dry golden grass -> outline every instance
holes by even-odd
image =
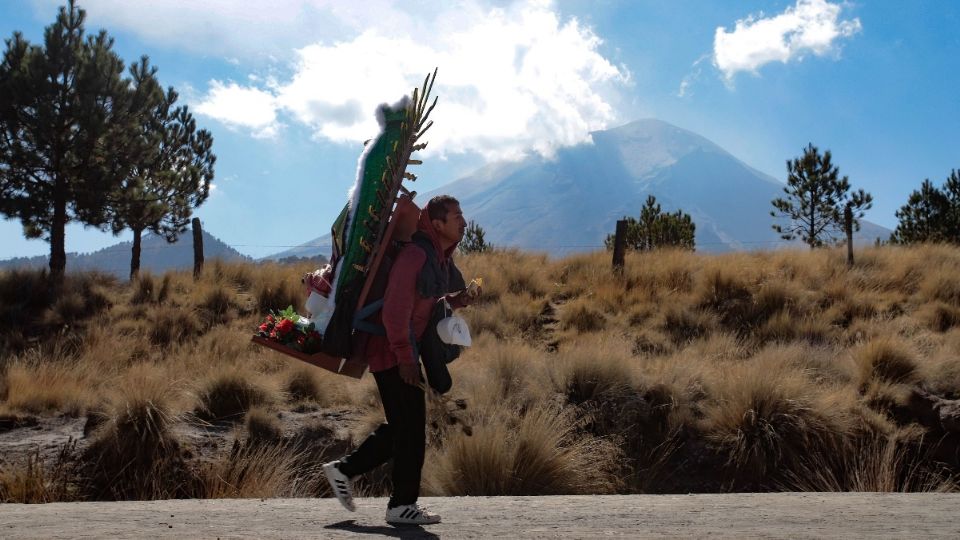
[[[433,493],[522,494],[750,489],[955,489],[951,476],[960,472],[954,440],[910,412],[910,393],[920,386],[945,399],[960,399],[960,249],[947,246],[883,247],[858,250],[856,265],[847,269],[843,251],[830,249],[706,255],[681,251],[629,253],[623,273],[612,272],[608,252],[555,259],[509,250],[460,258],[465,277],[484,277],[484,298],[464,312],[476,343],[450,366],[456,383],[449,399],[431,402],[430,447],[425,483]],[[0,328],[0,408],[5,414],[90,415],[103,419],[82,459],[88,480],[80,497],[119,498],[173,496],[298,496],[318,493],[302,447],[286,446],[276,413],[301,407],[353,410],[355,437],[383,418],[372,377],[358,382],[319,370],[251,344],[248,338],[267,310],[302,305],[301,275],[311,267],[210,263],[197,282],[188,272],[141,276],[131,284],[96,274],[71,276],[62,290],[52,290],[42,272],[0,272],[0,318],[18,323]],[[235,422],[239,446],[199,468],[184,461],[174,428],[185,415]],[[42,466],[23,461],[0,474],[0,489],[7,500],[52,500],[74,496],[60,491]],[[379,494],[381,479],[363,488]],[[122,475],[112,463],[132,463]]]
[[[800,491],[831,492],[957,492],[960,487],[955,476],[948,470],[917,454],[909,440],[904,441],[902,432],[889,435],[877,435],[845,441],[836,452],[816,454],[802,460],[802,465],[790,473],[784,483],[785,489]]]
[[[0,503],[23,503],[30,504],[60,502],[68,502],[77,499],[76,487],[77,483],[76,473],[71,458],[77,442],[72,440],[61,447],[52,464],[48,464],[41,458],[39,449],[26,457],[26,460],[21,463],[8,464],[0,469]]]
[[[519,417],[509,408],[498,408],[487,411],[485,423],[474,428],[473,437],[457,433],[441,449],[432,451],[428,459],[431,465],[425,472],[425,492],[434,494],[454,496],[587,494],[594,493],[613,493],[619,485],[614,473],[618,453],[616,447],[608,442],[583,434],[577,434],[574,416],[570,409],[559,409],[544,404]]]
[[[253,372],[242,370],[233,370],[227,372],[213,375],[210,379],[200,385],[197,397],[197,406],[195,412],[200,418],[211,421],[219,421],[226,420],[239,421],[247,411],[256,406],[267,405],[279,401],[277,391],[270,387],[270,381],[260,377],[256,377]]]
[[[303,455],[289,444],[248,444],[235,446],[229,454],[202,466],[197,474],[196,486],[190,495],[195,498],[251,498],[304,497],[313,496],[318,492],[317,480],[320,476],[317,469],[304,469],[302,462]]]
[[[715,401],[707,410],[701,428],[707,441],[715,446],[741,476],[759,478],[791,466],[810,453],[830,452],[836,439],[842,438],[848,429],[842,411],[833,411],[822,402],[819,393],[812,393],[809,381],[800,374],[786,369],[775,369],[776,364],[755,359],[763,367],[737,366],[721,381]]]
[[[97,499],[158,499],[182,496],[188,489],[190,477],[180,452],[180,445],[170,430],[177,419],[179,399],[176,381],[168,379],[164,371],[152,365],[143,364],[132,368],[117,385],[101,413],[103,420],[93,435],[92,442],[85,452],[86,462],[84,474],[88,479],[89,497]]]
[[[89,365],[72,360],[69,345],[62,347],[55,343],[53,347],[43,350],[39,348],[31,350],[20,356],[9,359],[4,363],[2,374],[2,394],[5,398],[3,404],[5,409],[37,414],[59,412],[75,416],[83,414],[96,398],[89,390],[95,380],[96,374],[91,372]]]

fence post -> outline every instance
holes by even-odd
[[[194,217],[192,220],[193,244],[194,250],[194,279],[196,280],[200,278],[202,272],[204,260],[203,249],[203,242],[201,224],[199,218]]]
[[[612,263],[615,271],[619,272],[623,271],[626,247],[626,238],[627,220],[618,220],[616,223],[615,237],[613,251],[613,259]]]
[[[851,207],[848,203],[845,208],[844,214],[845,226],[845,230],[847,238],[847,266],[851,268],[854,264],[853,245],[853,220]]]

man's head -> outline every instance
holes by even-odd
[[[426,210],[433,228],[444,248],[457,244],[463,237],[467,225],[458,200],[448,195],[441,195],[433,198],[427,203]]]

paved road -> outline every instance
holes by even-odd
[[[43,505],[0,505],[0,538],[379,538],[479,538],[496,537],[519,538],[671,537],[768,538],[853,537],[870,538],[960,538],[960,494],[775,494],[427,498],[422,501],[445,518],[442,524],[420,528],[396,528],[383,524],[386,499],[359,499],[357,513],[346,512],[333,499],[199,500],[105,503],[63,503]]]

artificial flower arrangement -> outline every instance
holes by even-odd
[[[300,352],[308,354],[319,353],[322,342],[322,335],[316,330],[314,322],[299,315],[292,305],[279,312],[272,311],[266,317],[263,323],[258,328],[258,336]]]

